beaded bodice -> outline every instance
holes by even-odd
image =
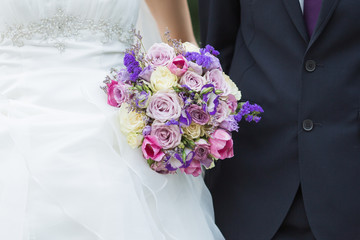
[[[137,18],[138,0],[38,0],[0,0],[0,43],[10,41],[15,47],[21,47],[25,45],[29,42],[33,43],[35,41],[48,44],[54,46],[60,51],[65,51],[68,42],[75,41],[97,41],[104,44],[114,41],[118,41],[126,44],[130,44],[132,40],[132,36],[131,31]]]

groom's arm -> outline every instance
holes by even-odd
[[[227,74],[229,71],[235,47],[236,41],[237,36],[240,25],[240,0],[199,0],[199,9],[201,18],[200,20],[202,31],[202,36],[207,36],[201,40],[206,42],[201,43],[204,45],[209,44],[215,47],[221,53],[219,57],[221,61],[223,69]],[[208,9],[207,14],[201,11],[205,11]]]

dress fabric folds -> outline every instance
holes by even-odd
[[[140,0],[1,0],[0,5],[0,217],[0,239],[15,240],[66,240],[197,239],[224,239],[214,223],[211,197],[202,179],[181,174],[161,175],[154,172],[147,166],[139,149],[131,149],[119,132],[117,111],[106,104],[106,96],[99,87],[112,67],[119,67],[125,50],[132,43],[130,31],[137,22]]]

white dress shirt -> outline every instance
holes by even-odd
[[[300,6],[303,13],[304,5],[304,0],[299,0]]]

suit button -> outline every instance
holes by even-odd
[[[314,124],[313,126],[313,121],[309,119],[307,119],[303,121],[303,129],[308,132],[312,131]]]
[[[315,71],[316,67],[316,62],[313,60],[307,60],[305,63],[305,67],[306,71],[311,72]]]

